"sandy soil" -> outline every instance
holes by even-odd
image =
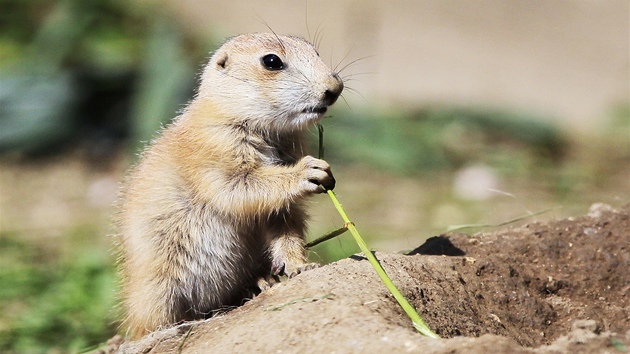
[[[182,324],[150,335],[138,341],[120,344],[120,337],[112,339],[109,352],[133,353],[406,353],[627,353],[630,346],[630,205],[617,210],[601,203],[592,206],[586,216],[555,221],[534,223],[520,227],[473,235],[451,234],[436,236],[407,255],[376,252],[377,257],[394,281],[427,322],[443,339],[430,339],[418,334],[363,256],[357,255],[311,271],[273,287],[242,306],[207,320]]]

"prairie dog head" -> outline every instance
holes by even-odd
[[[208,100],[218,109],[223,116],[231,117],[258,129],[281,131],[301,129],[318,120],[324,115],[328,107],[336,101],[344,87],[339,75],[323,63],[313,45],[302,38],[262,33],[255,33],[236,36],[224,43],[212,56],[203,73],[197,99]]]

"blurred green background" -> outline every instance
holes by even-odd
[[[388,252],[416,248],[428,237],[445,232],[451,225],[493,224],[542,211],[547,211],[514,224],[585,213],[591,203],[602,202],[617,206],[630,202],[630,114],[628,93],[628,23],[579,22],[590,13],[616,13],[628,7],[624,1],[589,6],[578,0],[544,11],[558,11],[563,19],[535,15],[536,4],[519,1],[504,6],[492,1],[475,1],[476,11],[461,3],[419,2],[413,13],[405,2],[393,3],[378,17],[378,3],[349,1],[306,5],[274,0],[264,6],[251,3],[239,11],[222,2],[195,0],[177,2],[81,0],[0,1],[0,353],[50,353],[87,351],[115,334],[116,281],[110,221],[119,184],[139,149],[193,97],[198,72],[210,53],[226,36],[253,30],[267,31],[266,22],[278,32],[314,38],[324,35],[319,48],[330,65],[341,67],[358,60],[342,71],[349,89],[323,122],[327,157],[338,179],[337,195],[371,247]],[[553,81],[554,70],[540,72],[539,86],[521,84],[533,75],[518,68],[538,66],[542,52],[552,63],[564,53],[549,43],[562,42],[563,26],[549,27],[550,20],[589,34],[586,51],[590,65],[559,63],[576,70],[568,78],[592,77],[594,81]],[[310,240],[340,226],[341,221],[326,196],[313,197]],[[314,248],[309,256],[320,262],[331,262],[359,251],[346,234]],[[480,28],[479,18],[489,17],[483,24],[509,24],[514,13],[529,17],[515,38],[494,38],[492,28]],[[510,62],[501,49],[532,41],[534,49],[517,54],[520,62]],[[592,104],[578,92],[592,92],[593,98],[602,96],[601,83],[613,82],[608,101]],[[466,48],[470,34],[496,47],[482,46],[464,55],[453,48]],[[429,43],[428,32],[439,51],[414,50],[411,40]],[[621,63],[611,75],[607,70],[614,58],[597,65],[597,50],[602,58],[621,57]],[[444,59],[405,65],[403,59],[416,56]],[[515,78],[495,89],[495,84],[505,71]],[[607,30],[610,23],[623,29],[611,38]],[[404,19],[431,18],[408,25]],[[466,70],[444,65],[463,62]],[[402,34],[388,20],[404,26]],[[617,49],[609,54],[611,40]],[[468,77],[475,85],[461,82]]]

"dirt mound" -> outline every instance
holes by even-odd
[[[154,333],[136,342],[125,343],[119,348],[122,353],[163,353],[170,352],[197,353],[362,353],[366,351],[376,353],[498,353],[624,353],[630,351],[630,205],[616,211],[602,204],[592,206],[587,216],[557,221],[534,223],[520,227],[473,235],[451,234],[434,237],[408,255],[376,253],[378,259],[402,292],[418,310],[430,327],[445,339],[429,339],[418,334],[364,257],[357,255],[308,272],[274,287],[238,308],[208,320],[189,323]],[[112,343],[111,350],[119,345]]]

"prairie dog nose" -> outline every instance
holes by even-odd
[[[343,90],[344,86],[341,79],[337,73],[333,73],[330,77],[328,87],[325,91],[323,101],[324,99],[325,104],[329,106],[335,103],[338,98]]]

